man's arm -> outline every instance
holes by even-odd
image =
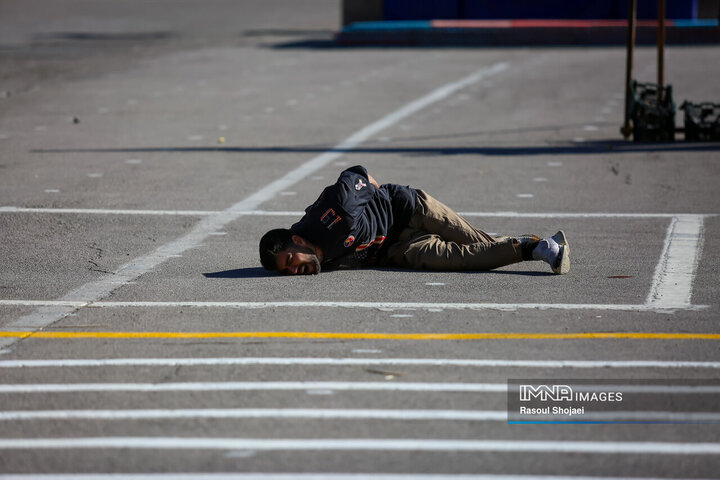
[[[341,173],[341,178],[347,171],[352,173],[361,175],[367,178],[370,184],[374,186],[375,188],[379,188],[379,184],[369,173],[366,168],[361,165],[357,165],[347,169]]]

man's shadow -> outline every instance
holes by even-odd
[[[202,274],[207,278],[220,278],[227,279],[250,278],[264,278],[278,276],[275,272],[266,271],[263,267],[250,267],[248,268],[243,268],[207,273]]]
[[[264,278],[277,277],[278,273],[264,269],[263,267],[250,267],[207,273],[202,274],[207,278],[238,279],[243,278]],[[489,271],[467,271],[463,273],[472,274],[496,274],[507,275],[530,276],[553,276],[554,274],[550,272],[528,271],[495,270]],[[406,269],[387,267],[376,267],[374,268],[367,268],[364,270],[370,270],[392,272],[405,271],[409,273],[414,273],[419,271]],[[335,271],[352,270],[345,268],[337,268],[333,269],[328,269],[325,271]]]

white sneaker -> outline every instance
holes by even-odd
[[[552,265],[553,272],[560,275],[568,273],[570,269],[570,248],[566,238],[564,232],[561,230],[551,237],[559,246],[559,254],[555,264]]]
[[[541,260],[547,262],[551,267],[554,265],[558,258],[560,251],[558,243],[552,238],[548,237],[540,240],[532,253],[533,260]]]
[[[540,260],[544,261],[550,265],[553,272],[560,275],[568,273],[570,268],[569,247],[563,231],[561,230],[551,237],[540,240],[537,247],[533,250],[532,255],[535,260]]]

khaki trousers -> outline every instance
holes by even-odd
[[[511,238],[497,239],[474,227],[450,208],[438,201],[421,190],[417,190],[417,205],[408,225],[401,233],[397,242],[389,247],[386,262],[405,268],[442,271],[479,270],[488,270],[523,261],[519,243]]]

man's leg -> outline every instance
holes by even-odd
[[[543,239],[534,235],[526,235],[516,238],[503,236],[496,238],[476,228],[451,209],[427,194],[423,190],[418,190],[417,205],[408,225],[401,233],[397,242],[391,246],[383,263],[390,262],[405,268],[432,270],[488,270],[527,260],[543,260],[549,263],[555,273],[564,274],[569,270],[569,248],[562,232],[551,238]]]
[[[512,239],[508,239],[501,242],[478,242],[467,244],[461,244],[451,241],[447,241],[438,234],[419,233],[406,242],[392,246],[390,260],[400,267],[413,269],[443,271],[455,271],[468,270],[472,271],[489,270],[522,261],[522,255],[519,241]]]
[[[416,210],[411,219],[408,228],[413,232],[411,236],[418,232],[425,232],[438,235],[444,240],[460,244],[493,243],[498,241],[488,234],[470,224],[470,223],[444,204],[422,191],[418,189],[417,205]]]
[[[507,237],[500,241],[472,225],[451,209],[421,190],[418,190],[417,206],[408,225],[401,233],[397,243],[390,247],[387,260],[399,266],[407,268],[433,270],[488,270],[518,262],[523,260],[520,244],[515,240]]]

